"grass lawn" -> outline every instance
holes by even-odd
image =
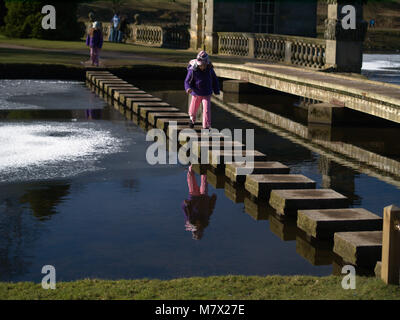
[[[117,299],[212,299],[241,300],[250,299],[254,300],[285,299],[330,299],[337,300],[360,299],[364,300],[381,299],[400,299],[400,287],[392,285],[387,286],[378,278],[357,277],[356,290],[344,290],[341,286],[342,277],[333,276],[323,277],[299,276],[268,276],[264,277],[248,276],[215,276],[202,278],[186,278],[170,280],[120,280],[116,281],[102,280],[83,280],[71,282],[58,282],[56,290],[45,290],[38,284],[24,282],[16,283],[0,283],[0,299]]]

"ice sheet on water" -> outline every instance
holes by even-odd
[[[83,83],[76,81],[46,80],[0,80],[0,110],[19,109],[87,109],[102,108],[105,104],[91,92],[83,87]]]
[[[121,139],[114,136],[95,122],[47,122],[25,123],[8,123],[0,125],[0,182],[6,182],[26,180],[36,180],[56,178],[63,178],[76,175],[83,172],[100,170],[96,163],[101,156],[119,151],[122,145]]]

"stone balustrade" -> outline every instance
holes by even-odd
[[[151,46],[160,47],[178,48],[187,49],[189,46],[189,33],[186,26],[178,26],[166,27],[147,25],[129,25],[127,31],[126,38],[128,43],[134,43]],[[109,38],[111,27],[111,23],[103,23],[103,37],[106,42]]]
[[[326,64],[326,40],[322,39],[268,34],[242,33],[218,32],[218,54],[233,55],[279,62],[305,67],[320,69],[331,67]]]

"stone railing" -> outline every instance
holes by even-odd
[[[245,33],[238,33],[218,32],[218,53],[221,54],[233,55],[244,56],[249,56],[249,39],[250,35]]]
[[[269,34],[243,33],[218,32],[218,54],[233,55],[279,62],[306,67],[321,69],[331,67],[326,64],[326,40],[321,39]]]
[[[178,26],[166,27],[147,25],[129,25],[126,36],[126,41],[129,43],[134,43],[151,46],[160,47],[178,48],[187,49],[189,46],[190,36],[187,27],[183,26]],[[103,23],[103,37],[106,42],[109,38],[111,27],[111,23]]]

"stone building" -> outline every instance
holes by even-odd
[[[310,37],[316,37],[317,0],[305,0],[301,1],[289,0],[191,0],[191,23],[190,28],[191,44],[191,48],[196,49],[205,47],[207,50],[215,52],[216,32],[238,32],[261,33],[269,33]]]
[[[273,51],[280,53],[273,58],[277,61],[283,60],[293,64],[293,54],[305,58],[297,64],[311,65],[310,60],[320,67],[329,68],[343,72],[360,72],[362,63],[362,46],[368,25],[363,19],[363,3],[367,0],[327,0],[327,14],[325,22],[324,39],[316,39],[317,11],[317,0],[191,0],[190,47],[195,50],[204,49],[211,53],[222,53],[245,55],[258,58],[254,51],[258,51],[261,42],[252,40],[263,35],[282,35],[281,40],[285,42],[284,48],[273,47]],[[352,29],[343,29],[341,20],[347,15],[346,8],[350,3],[355,10],[356,27]],[[222,52],[218,40],[229,37],[221,33],[231,33],[238,50],[226,50]],[[250,47],[244,48],[240,39],[244,39]],[[297,48],[292,47],[295,40]],[[270,47],[276,44],[265,44]],[[304,39],[304,44],[299,43]],[[293,36],[299,37],[294,40]],[[317,45],[318,49],[313,49]]]

